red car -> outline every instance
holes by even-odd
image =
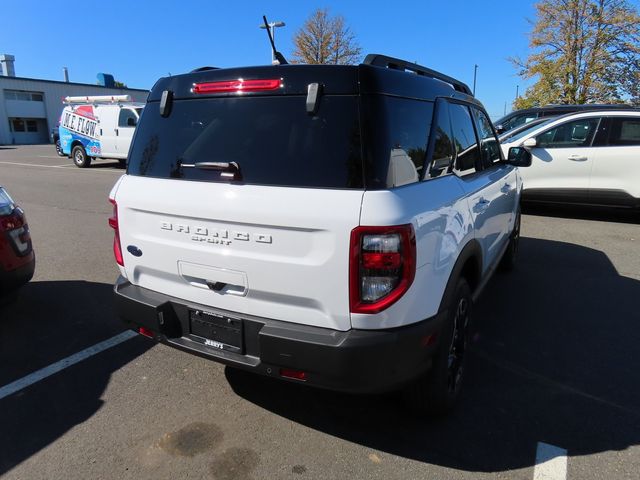
[[[22,209],[16,205],[4,188],[0,187],[0,296],[9,293],[26,283],[32,278],[35,268],[35,256],[33,251],[31,238],[26,218]]]

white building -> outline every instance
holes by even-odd
[[[51,142],[50,131],[57,126],[63,106],[62,99],[67,96],[114,95],[130,95],[134,101],[145,102],[148,94],[148,90],[109,87],[101,85],[96,85],[59,81],[16,77],[14,67],[14,57],[10,55],[0,55],[0,144],[28,144],[47,143]],[[109,79],[114,80],[110,75],[101,75],[107,78],[105,83],[109,85]],[[68,79],[65,69],[65,77]]]

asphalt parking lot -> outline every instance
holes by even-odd
[[[37,257],[36,275],[13,302],[0,306],[0,479],[161,479],[168,478],[261,479],[439,479],[504,478],[637,479],[640,468],[640,231],[639,216],[615,212],[541,208],[524,211],[519,265],[513,273],[495,275],[477,305],[474,341],[468,364],[465,389],[458,409],[447,419],[426,421],[404,410],[397,396],[353,396],[313,390],[239,372],[138,337],[119,337],[113,346],[78,357],[73,356],[125,332],[111,306],[111,286],[117,274],[111,248],[109,190],[123,171],[116,161],[99,161],[89,169],[78,169],[67,159],[56,156],[53,146],[0,147],[0,181],[26,211]],[[23,388],[2,389],[70,357],[78,361]],[[547,458],[550,471],[535,467]]]

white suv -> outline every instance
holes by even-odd
[[[533,157],[531,167],[522,172],[524,183],[523,200],[535,202],[558,202],[640,208],[640,110],[602,110],[566,115],[528,129],[502,143],[505,154],[513,147],[523,148]]]
[[[115,286],[117,308],[124,321],[141,333],[178,348],[236,367],[289,381],[349,392],[375,392],[406,387],[414,404],[438,413],[451,408],[459,392],[473,300],[502,258],[506,267],[514,263],[518,240],[521,181],[516,167],[502,158],[497,138],[486,113],[465,84],[424,67],[379,55],[370,55],[360,66],[317,66],[297,65],[205,70],[158,80],[150,95],[130,151],[127,173],[115,185],[110,196],[114,209],[110,224],[115,229],[114,250],[121,274]]]

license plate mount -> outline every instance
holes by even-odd
[[[191,334],[201,338],[203,343],[210,347],[235,353],[244,354],[243,341],[243,323],[242,319],[231,317],[216,313],[199,310],[189,310],[189,316],[190,320]]]

